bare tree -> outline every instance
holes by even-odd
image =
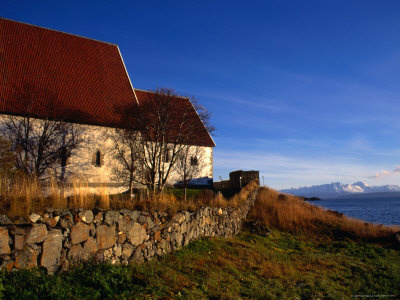
[[[61,167],[60,181],[64,179],[65,169],[68,159],[71,155],[72,151],[78,147],[81,142],[81,132],[77,125],[60,121],[55,121],[47,119],[35,119],[28,116],[22,117],[8,116],[3,118],[1,126],[1,134],[10,140],[12,147],[16,153],[16,167],[24,171],[25,174],[34,177],[40,178],[50,169],[54,167],[59,163]]]
[[[15,153],[11,150],[11,145],[10,141],[0,136],[0,179],[4,179],[2,178],[8,179],[14,175],[16,170],[15,167],[15,163],[16,157]]]
[[[192,104],[199,116],[205,127],[210,135],[215,136],[216,129],[214,125],[211,124],[211,112],[206,109],[203,105],[201,105],[195,97],[190,97],[190,100]]]
[[[204,130],[204,126],[198,119],[196,112],[188,98],[179,97],[172,89],[163,88],[157,90],[153,93],[148,93],[148,98],[138,105],[123,109],[124,117],[128,124],[133,124],[125,131],[140,133],[136,135],[132,133],[124,135],[125,139],[124,144],[129,147],[129,143],[133,141],[139,146],[132,148],[136,153],[135,157],[139,163],[140,170],[136,170],[139,175],[135,178],[141,183],[148,186],[153,191],[157,190],[161,192],[164,188],[170,175],[181,154],[186,150],[188,145],[193,145],[200,130]],[[128,164],[126,164],[126,171],[130,172]]]
[[[0,134],[11,142],[11,147],[16,153],[16,167],[24,172],[26,175],[39,178],[44,176],[51,168],[56,168],[57,164],[61,167],[60,180],[64,179],[67,161],[71,155],[72,151],[78,147],[82,141],[82,131],[80,126],[76,124],[64,122],[60,116],[64,117],[67,119],[80,117],[82,120],[85,117],[82,112],[69,110],[59,104],[57,95],[48,90],[27,83],[20,86],[12,86],[14,102],[12,103],[16,103],[16,111],[19,116],[5,116],[1,119],[0,126]],[[10,107],[9,110],[14,112],[14,107]]]
[[[113,129],[108,132],[107,136],[112,142],[112,150],[114,159],[119,163],[112,168],[113,175],[116,179],[128,185],[130,193],[132,194],[133,184],[136,182],[140,182],[142,157],[140,143],[140,132],[136,130]]]
[[[178,155],[176,164],[174,168],[176,172],[179,176],[182,182],[184,190],[184,199],[186,202],[187,196],[187,189],[191,180],[199,176],[201,172],[203,165],[203,153],[200,146],[191,146],[187,145],[179,155]]]

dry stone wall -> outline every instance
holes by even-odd
[[[0,267],[9,270],[43,267],[50,273],[67,270],[71,264],[81,261],[92,259],[96,261],[108,261],[115,263],[127,264],[131,261],[142,262],[180,248],[199,238],[216,236],[231,237],[239,232],[244,221],[257,196],[256,189],[239,208],[218,208],[204,207],[194,212],[181,211],[171,218],[166,212],[154,211],[150,212],[124,209],[118,211],[112,210],[107,211],[95,210],[55,210],[49,209],[41,215],[31,213],[29,222],[22,218],[11,220],[6,215],[0,215]]]

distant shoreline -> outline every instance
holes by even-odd
[[[400,192],[376,192],[372,193],[355,193],[335,194],[317,195],[319,196],[312,195],[314,196],[307,195],[309,196],[291,194],[291,195],[296,196],[305,200],[306,201],[316,201],[328,199],[339,199],[370,198],[400,198]]]
[[[373,193],[358,193],[342,195],[326,197],[324,198],[329,199],[345,199],[350,198],[348,199],[361,198],[394,198],[399,197],[400,199],[400,192],[377,192]]]
[[[325,209],[345,214],[347,217],[354,218],[378,225],[382,224],[388,226],[400,226],[400,223],[398,217],[400,210],[399,211],[400,198],[399,193],[388,195],[382,197],[381,193],[370,193],[372,194],[356,195],[359,197],[352,197],[352,195],[347,195],[343,197],[329,198],[325,198],[320,201],[310,201],[309,203],[313,205],[319,206]]]
[[[321,199],[322,198],[316,197],[310,197],[298,196],[301,198],[305,201],[320,201]]]

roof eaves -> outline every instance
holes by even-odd
[[[142,92],[157,94],[155,93],[157,93],[156,91],[146,90],[136,88],[134,89]],[[173,95],[173,97],[185,99],[189,99],[189,97],[182,96],[178,95]]]
[[[40,116],[34,115],[29,114],[29,115],[21,113],[12,113],[4,111],[0,111],[0,117],[5,116],[3,115],[14,117],[20,117],[24,118],[28,117],[34,119],[40,120],[59,121],[61,122],[75,124],[80,125],[93,126],[112,129],[125,129],[123,128],[125,127],[116,125],[100,123],[99,122],[81,121],[67,119],[55,118],[48,118]]]

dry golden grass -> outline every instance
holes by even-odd
[[[23,179],[19,181],[15,181],[11,182],[7,179],[0,179],[0,213],[5,214],[11,217],[18,216],[28,216],[31,212],[42,213],[46,208],[63,209],[75,209],[79,208],[88,209],[100,208],[101,209],[120,209],[125,208],[130,209],[153,210],[167,211],[173,215],[180,210],[189,210],[193,211],[203,206],[220,207],[236,207],[242,203],[247,198],[248,194],[258,187],[257,183],[252,183],[243,188],[241,192],[237,194],[229,200],[225,199],[220,193],[216,193],[210,190],[204,190],[198,197],[189,199],[185,201],[178,199],[173,195],[168,193],[156,194],[141,194],[132,199],[128,194],[110,196],[107,187],[90,188],[88,183],[83,182],[73,181],[71,185],[65,187],[52,180],[49,186],[44,187],[36,180]]]
[[[28,216],[31,212],[41,213],[45,208],[64,209],[74,209],[78,208],[91,209],[95,208],[110,209],[109,195],[107,189],[102,187],[97,188],[96,192],[85,183],[74,181],[71,186],[65,187],[56,183],[55,181],[51,181],[49,186],[43,186],[38,181],[24,178],[20,180],[11,182],[7,179],[0,179],[0,213],[5,214],[11,217],[18,216]]]
[[[21,180],[17,182],[15,181],[12,182],[7,179],[1,178],[0,183],[1,211],[11,216],[21,215],[21,213],[26,216],[26,212],[32,211],[36,206],[42,206],[44,198],[40,196],[42,193],[40,187],[36,181]]]
[[[224,198],[221,193],[216,193],[210,190],[205,189],[197,198],[190,198],[185,201],[177,199],[174,195],[166,193],[161,194],[148,195],[145,197],[140,197],[139,199],[132,201],[122,198],[111,201],[112,207],[117,208],[123,208],[145,210],[152,210],[167,211],[172,215],[181,210],[186,210],[193,211],[205,206],[216,207],[237,207],[244,203],[248,197],[254,190],[258,188],[258,184],[256,182],[252,182],[246,186],[238,193],[230,199]]]
[[[389,226],[377,225],[360,220],[347,217],[340,213],[324,209],[320,207],[310,204],[299,198],[291,195],[284,195],[272,189],[266,188],[262,188],[253,208],[250,213],[250,217],[270,227],[292,233],[298,233],[302,232],[314,234],[323,237],[351,237],[372,240],[377,240],[391,236],[395,232],[400,230],[398,226]]]

